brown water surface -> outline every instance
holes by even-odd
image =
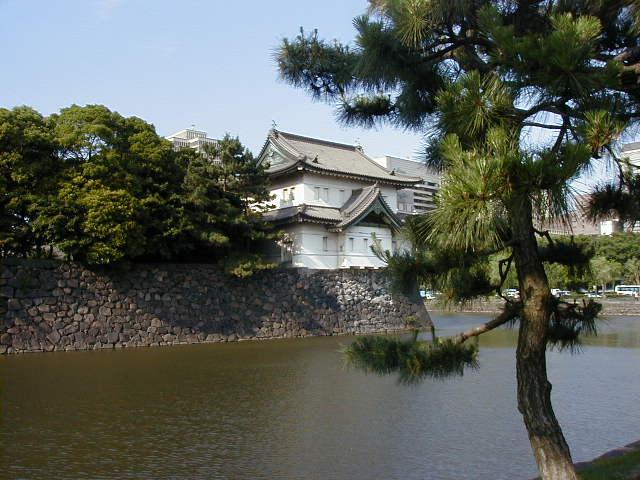
[[[416,386],[397,385],[396,378],[372,376],[344,366],[340,348],[352,339],[339,337],[91,352],[36,354],[0,358],[0,478],[21,479],[364,479],[508,479],[532,477],[535,472],[527,437],[516,408],[514,358],[515,332],[504,328],[482,338],[479,370],[446,381],[428,380]],[[640,438],[640,317],[611,319],[597,338],[589,339],[580,355],[550,352],[549,365],[555,408],[577,461],[586,460],[602,452]],[[487,319],[480,315],[452,315],[435,318],[445,334]]]

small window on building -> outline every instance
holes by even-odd
[[[329,200],[329,188],[324,188],[323,191],[323,200],[326,202],[330,201]]]
[[[354,250],[354,238],[349,238],[348,241],[348,247],[349,251],[353,252]]]
[[[339,192],[340,196],[340,201],[343,205],[346,200],[345,194],[345,190],[341,189]]]
[[[368,238],[364,238],[363,240],[364,252],[367,253],[369,252],[368,245]]]
[[[328,237],[324,236],[323,238],[322,236],[322,246],[324,252],[328,251]]]
[[[321,188],[319,187],[314,187],[314,200],[318,201],[320,200],[320,196]]]
[[[296,187],[291,187],[289,191],[289,195],[288,199],[290,200],[293,200],[294,198],[294,188]]]
[[[287,200],[288,198],[288,189],[284,188],[286,189],[283,189],[283,200]]]

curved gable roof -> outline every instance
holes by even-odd
[[[259,156],[260,161],[266,161],[266,153],[270,146],[276,150],[282,155],[283,159],[266,170],[268,174],[279,174],[299,169],[316,172],[316,173],[360,178],[377,182],[405,186],[413,185],[422,181],[420,177],[411,177],[399,175],[389,171],[365,155],[360,147],[307,137],[295,134],[271,130]]]
[[[399,228],[401,224],[400,220],[385,201],[378,186],[374,185],[354,191],[343,207],[339,208],[304,204],[270,211],[263,213],[263,220],[277,223],[306,222],[320,223],[327,225],[330,231],[341,231],[352,225],[355,225],[366,218],[372,212],[377,212],[381,214],[392,228]]]
[[[377,184],[366,188],[355,190],[340,211],[342,219],[333,229],[341,230],[351,225],[357,224],[373,211],[377,211],[387,218],[391,226],[395,228],[399,228],[401,224],[400,220],[385,201]]]

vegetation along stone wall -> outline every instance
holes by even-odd
[[[282,270],[265,271],[248,278],[241,279],[221,274],[215,266],[178,264],[136,265],[127,271],[94,271],[77,264],[37,260],[5,260],[0,265],[0,313],[4,321],[0,329],[0,353],[9,353],[132,347],[323,335],[371,333],[402,330],[413,311],[408,299],[388,294],[386,279],[380,272],[363,270],[334,271]]]

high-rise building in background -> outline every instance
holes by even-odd
[[[607,231],[607,226],[610,230],[610,225],[605,225],[606,222],[595,223],[586,216],[590,195],[577,195],[575,204],[568,217],[562,221],[546,222],[541,220],[539,227],[555,235],[610,235],[612,232]]]
[[[188,148],[192,148],[200,153],[204,153],[204,145],[217,145],[219,140],[207,137],[207,133],[204,131],[197,130],[193,128],[187,128],[166,137],[170,141],[173,143],[175,149]],[[212,158],[212,162],[219,162],[219,159]]]
[[[633,142],[627,144],[622,147],[622,156],[628,158],[631,164],[637,169],[637,173],[640,173],[640,142]]]
[[[627,144],[623,146],[622,151],[622,156],[627,158],[631,164],[632,168],[634,168],[634,172],[636,175],[640,175],[640,142],[633,142]],[[640,222],[637,222],[631,230],[636,233],[640,233]]]
[[[404,158],[386,155],[382,157],[373,159],[378,163],[385,168],[395,174],[412,177],[418,177],[422,179],[422,183],[397,191],[398,214],[402,215],[413,214],[420,214],[428,212],[435,208],[435,196],[439,189],[441,182],[441,176],[421,162]]]

